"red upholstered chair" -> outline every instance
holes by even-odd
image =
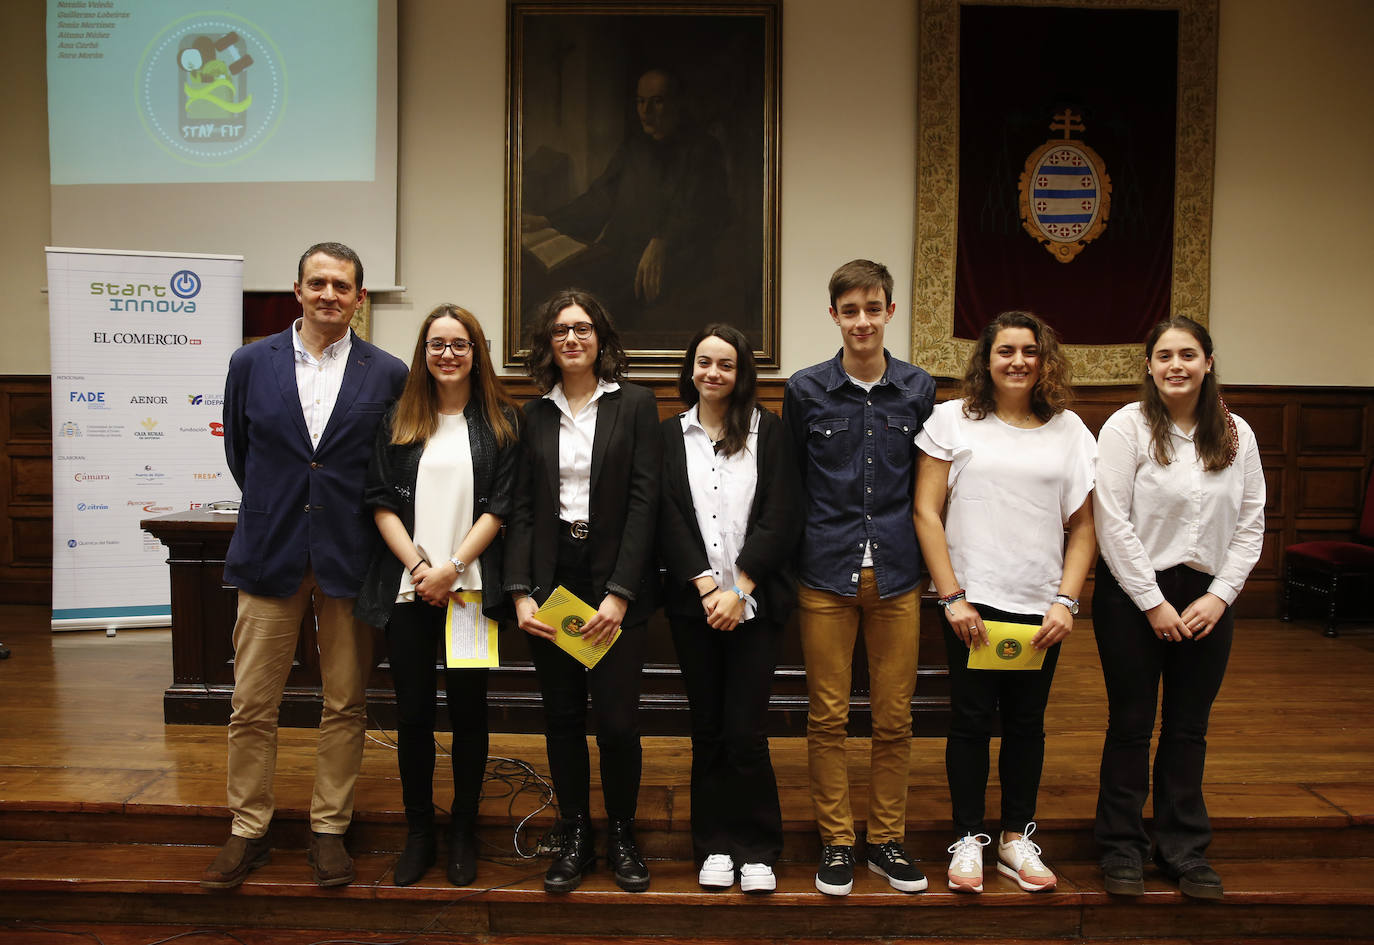
[[[1283,600],[1283,620],[1289,620],[1295,598],[1306,602],[1316,599],[1323,607],[1327,623],[1325,636],[1336,637],[1338,620],[1374,617],[1374,494],[1374,470],[1367,481],[1362,512],[1356,532],[1351,541],[1315,541],[1292,544],[1285,549],[1285,570]]]

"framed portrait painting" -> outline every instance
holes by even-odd
[[[513,0],[508,5],[508,101],[505,346],[507,367],[521,362],[536,309],[553,291],[574,286],[593,292],[607,306],[633,365],[678,365],[690,337],[707,322],[730,322],[750,337],[760,368],[777,366],[779,2],[529,2]]]

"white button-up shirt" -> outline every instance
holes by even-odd
[[[346,331],[343,337],[325,348],[321,358],[317,359],[306,349],[301,339],[299,330],[301,319],[293,324],[292,340],[295,357],[295,373],[302,411],[311,440],[312,449],[317,446],[331,416],[338,397],[351,349],[352,330]]]
[[[757,486],[758,440],[759,413],[754,412],[744,449],[728,457],[716,452],[714,443],[699,420],[698,410],[695,405],[681,416],[688,479],[697,522],[703,539],[711,576],[719,587],[727,591],[737,584],[736,563],[745,541],[749,516]],[[752,600],[746,599],[742,621],[751,619],[756,615]]]
[[[1156,581],[1156,573],[1183,564],[1214,577],[1208,590],[1231,606],[1262,551],[1266,489],[1256,439],[1249,425],[1234,416],[1238,437],[1238,456],[1228,468],[1206,473],[1197,454],[1193,438],[1175,426],[1171,429],[1172,462],[1161,467],[1153,458],[1149,426],[1138,402],[1122,408],[1106,421],[1099,435],[1094,501],[1096,530],[1101,553],[1121,587],[1143,612],[1165,601]]]
[[[569,522],[589,520],[591,458],[599,408],[598,401],[605,394],[619,390],[619,383],[599,380],[591,399],[575,417],[560,383],[543,396],[554,403],[560,411],[559,456],[559,488],[560,518]]]

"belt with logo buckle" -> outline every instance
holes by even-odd
[[[573,521],[569,522],[560,520],[560,524],[566,527],[568,533],[571,538],[581,541],[589,539],[590,527],[589,522],[582,520]]]

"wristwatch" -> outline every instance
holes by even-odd
[[[461,575],[465,572],[467,565],[456,556],[449,557],[449,561],[454,567],[456,574]]]
[[[1062,604],[1069,611],[1071,615],[1077,615],[1079,611],[1079,604],[1078,600],[1063,594],[1056,594],[1051,602]]]

